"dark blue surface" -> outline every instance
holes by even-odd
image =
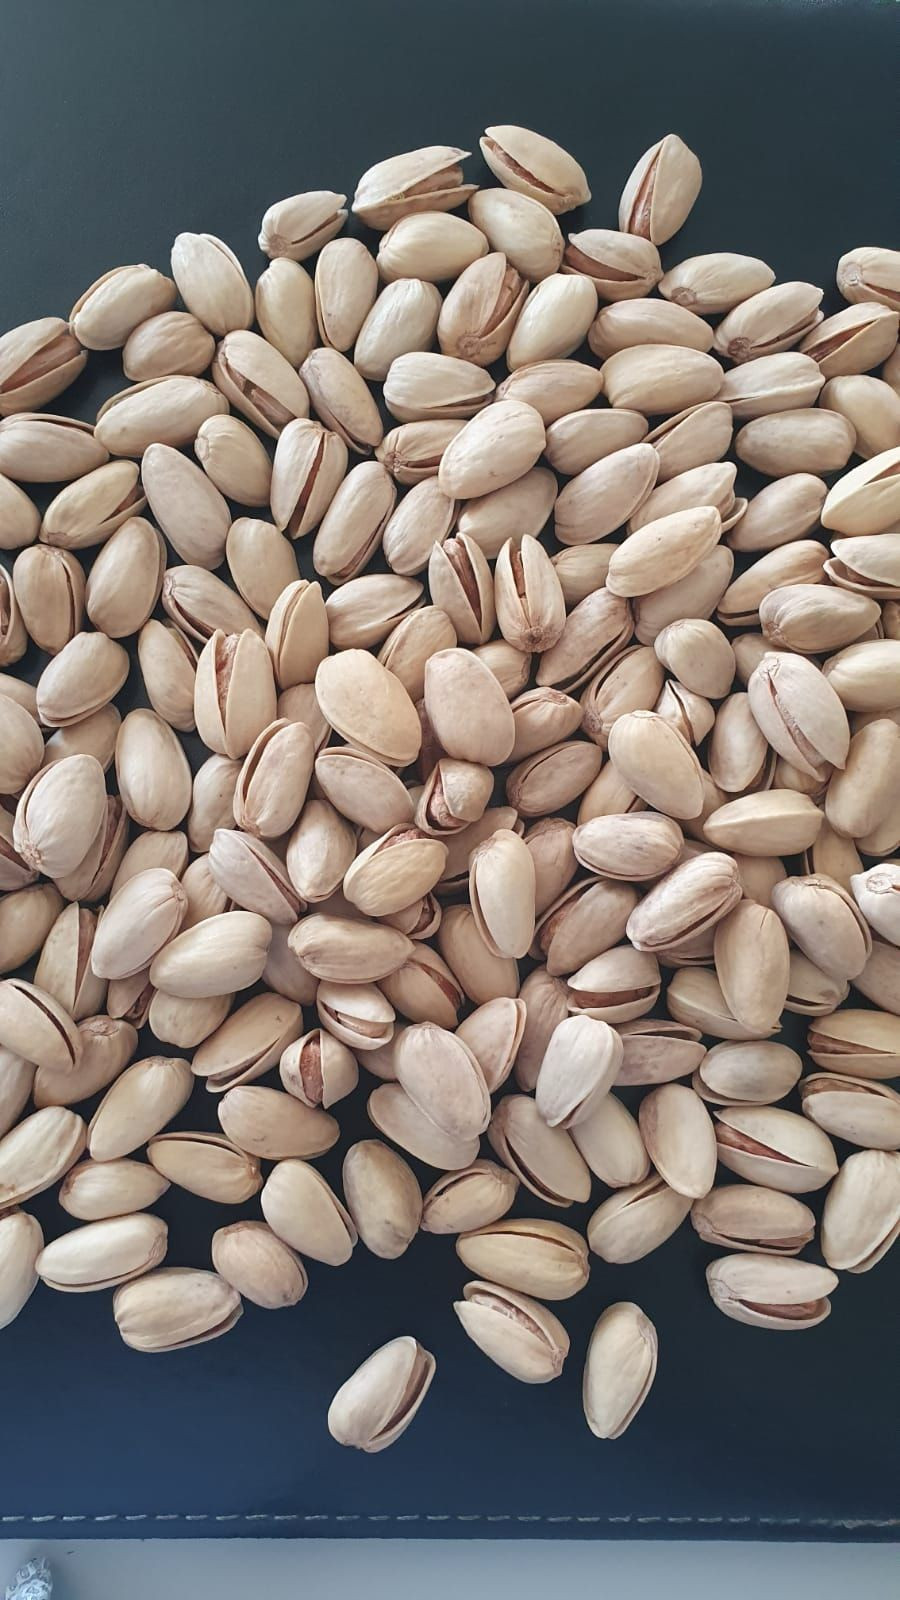
[[[702,1276],[709,1253],[687,1227],[654,1256],[628,1269],[595,1264],[590,1287],[561,1310],[573,1340],[565,1375],[547,1388],[525,1389],[492,1366],[467,1342],[448,1305],[465,1279],[449,1240],[420,1237],[401,1262],[379,1263],[360,1247],[346,1269],[311,1266],[308,1299],[279,1315],[248,1308],[236,1330],[217,1343],[169,1357],[139,1357],[120,1344],[106,1295],[62,1297],[40,1288],[18,1323],[0,1335],[0,1532],[21,1537],[36,1524],[57,1535],[376,1534],[887,1538],[897,1536],[896,1375],[898,1276],[896,1259],[871,1275],[841,1281],[830,1321],[805,1335],[770,1335],[729,1322],[711,1307]],[[890,241],[898,9],[892,4],[782,4],[657,0],[471,0],[313,5],[160,0],[145,8],[102,0],[7,4],[0,11],[0,326],[68,308],[87,283],[113,264],[147,259],[164,268],[175,231],[205,229],[227,238],[255,277],[257,220],[271,200],[308,187],[346,188],[373,159],[426,142],[474,145],[484,123],[522,120],[560,138],[585,164],[595,195],[583,223],[614,226],[619,189],[639,152],[670,128],[699,150],[706,180],[696,211],[663,260],[726,247],[764,256],[782,277],[829,283],[842,249]],[[393,1450],[375,1458],[339,1449],[326,1434],[325,1409],[333,1390],[376,1343],[410,1330],[438,1355],[438,1375],[417,1422]],[[635,1426],[617,1443],[594,1441],[580,1415],[580,1366],[588,1333],[600,1308],[618,1298],[636,1298],[659,1326],[660,1364],[653,1394]],[[234,1213],[170,1192],[157,1209],[172,1222],[171,1263],[205,1264],[211,1232]],[[122,385],[114,359],[100,357],[60,405],[92,416],[99,399]],[[70,1224],[51,1197],[34,1206],[50,1234]],[[360,1095],[341,1146],[367,1129]],[[322,1163],[334,1181],[339,1154]]]

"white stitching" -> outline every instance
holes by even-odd
[[[368,1514],[292,1513],[139,1513],[63,1514],[0,1514],[0,1525],[28,1524],[41,1525],[55,1522],[97,1524],[151,1522],[204,1522],[339,1523],[364,1522],[368,1523],[455,1522],[463,1524],[480,1522],[491,1523],[514,1522],[520,1524],[544,1523],[551,1525],[574,1523],[601,1526],[635,1525],[639,1526],[658,1525],[673,1526],[711,1525],[735,1527],[755,1526],[781,1528],[798,1527],[851,1530],[900,1528],[900,1518],[814,1518],[722,1515],[696,1516],[618,1514],[580,1515],[457,1513]]]

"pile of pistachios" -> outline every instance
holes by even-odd
[[[838,1271],[868,1271],[900,1230],[900,960],[900,252],[855,247],[836,266],[845,309],[823,319],[821,287],[780,281],[766,261],[728,252],[661,261],[702,187],[698,157],[673,133],[646,150],[623,187],[617,226],[562,233],[558,217],[592,198],[579,162],[545,136],[502,125],[480,139],[495,187],[465,177],[466,150],[436,145],[376,163],[358,182],[351,238],[343,194],[306,191],[268,207],[258,241],[269,262],[253,289],[229,246],[210,234],[178,234],[168,275],[143,263],[106,271],[63,316],[41,317],[0,337],[0,679],[0,1328],[21,1313],[38,1281],[64,1292],[110,1289],[117,1329],[136,1351],[172,1351],[227,1333],[248,1301],[271,1310],[296,1304],[308,1288],[304,1259],[340,1266],[359,1244],[383,1259],[401,1256],[420,1230],[453,1235],[470,1279],[453,1309],[483,1354],[526,1384],[555,1379],[570,1353],[565,1325],[549,1306],[584,1290],[596,1256],[602,1310],[584,1359],[584,1414],[599,1438],[621,1435],[649,1394],[658,1360],[655,1326],[636,1304],[614,1301],[609,1265],[642,1259],[688,1221],[717,1253],[706,1273],[712,1302],[727,1316],[763,1329],[809,1329],[827,1317]],[[434,1377],[434,1357],[406,1335],[376,1350],[335,1395],[327,1419],[335,1439],[373,1452],[391,1444],[412,1420]],[[166,1267],[167,1225],[150,1210],[170,1186],[233,1208],[259,1197],[260,1218],[225,1222],[196,1268]],[[114,350],[129,382],[87,422],[42,410],[78,378],[91,352]],[[312,1163],[338,1142],[341,1102],[363,1093],[373,1134],[345,1150],[340,1197]],[[596,1202],[586,1230],[509,1211],[526,1190],[542,1210]],[[48,1243],[27,1202],[54,1186],[68,1226]],[[184,1131],[183,1112],[212,1093],[222,1133]],[[808,1062],[778,1038],[785,1012],[808,1017]],[[821,1223],[802,1197],[827,1189]]]

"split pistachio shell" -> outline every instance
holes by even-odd
[[[651,1009],[659,994],[661,983],[658,965],[653,955],[633,949],[630,945],[620,945],[590,960],[566,979],[566,996],[569,1009],[574,1014],[586,1014],[614,1024],[640,1016]]]
[[[596,1209],[588,1223],[588,1241],[592,1251],[608,1262],[619,1264],[641,1259],[666,1241],[679,1227],[691,1208],[690,1197],[679,1194],[654,1173],[636,1184],[619,1190]]]
[[[88,356],[76,330],[60,318],[46,317],[19,326],[0,337],[0,415],[5,416],[24,411],[52,400],[70,385],[84,368]]]
[[[549,1204],[561,1207],[586,1200],[590,1192],[590,1173],[568,1133],[560,1127],[551,1128],[543,1120],[534,1101],[524,1095],[511,1095],[501,1100],[495,1108],[487,1133],[491,1146],[509,1168],[532,1193]]]
[[[691,1221],[697,1233],[704,1242],[735,1251],[755,1252],[775,1256],[795,1256],[814,1238],[815,1218],[811,1210],[795,1197],[772,1189],[746,1184],[738,1184],[715,1188],[706,1196],[695,1201],[691,1208]]]
[[[778,354],[762,354],[739,365],[726,374],[720,394],[731,405],[734,417],[741,421],[814,405],[823,386],[823,375],[818,365],[810,356],[797,352],[784,351]]]
[[[476,1280],[465,1284],[462,1300],[455,1302],[454,1309],[465,1331],[482,1352],[512,1376],[525,1383],[545,1383],[559,1376],[569,1349],[568,1335],[559,1320],[538,1302],[513,1290],[490,1283]]]
[[[240,1295],[266,1310],[277,1310],[298,1303],[306,1292],[308,1281],[304,1266],[298,1255],[279,1239],[265,1223],[254,1221],[240,1221],[217,1230],[211,1241],[211,1256],[213,1265],[220,1277]]]
[[[870,928],[892,944],[900,945],[900,916],[897,911],[900,904],[900,866],[890,863],[883,863],[851,877],[849,887]]]
[[[384,1082],[373,1091],[368,1100],[368,1116],[376,1128],[400,1147],[428,1165],[447,1171],[458,1171],[469,1167],[478,1155],[478,1138],[460,1140],[443,1132],[412,1101],[400,1084],[393,1082]]]
[[[826,762],[841,769],[845,765],[849,747],[849,728],[844,707],[829,681],[810,660],[793,654],[772,652],[764,655],[750,677],[747,690],[753,715],[769,743],[784,759],[816,778]]]
[[[825,1133],[801,1116],[779,1108],[747,1105],[726,1107],[715,1111],[719,1162],[739,1176],[786,1193],[803,1194],[824,1187],[837,1172],[837,1160],[830,1140]]]
[[[35,1266],[43,1247],[43,1234],[39,1222],[28,1213],[11,1209],[0,1215],[0,1329],[9,1326],[24,1308],[39,1281]]]
[[[135,1350],[151,1353],[182,1349],[211,1340],[232,1330],[243,1311],[238,1292],[215,1272],[184,1268],[160,1268],[116,1289],[113,1301],[113,1311],[117,1326],[125,1343]]]
[[[214,1202],[229,1204],[240,1204],[258,1192],[262,1182],[258,1161],[221,1136],[214,1134],[186,1132],[177,1133],[165,1132],[150,1140],[147,1147],[148,1158],[154,1168],[176,1186]]]
[[[349,1214],[317,1170],[304,1161],[292,1159],[276,1164],[263,1187],[260,1199],[264,1217],[275,1234],[303,1256],[334,1266],[342,1265],[349,1260],[358,1238],[357,1231]]]
[[[347,469],[348,451],[347,444],[339,433],[311,419],[296,419],[287,423],[279,436],[272,468],[270,506],[276,527],[297,538],[313,530],[322,519]]]
[[[340,1388],[331,1403],[328,1413],[328,1429],[338,1442],[373,1454],[387,1448],[399,1438],[413,1420],[429,1388],[435,1372],[435,1358],[410,1336],[402,1336],[389,1342],[371,1354]]]
[[[424,1231],[441,1234],[463,1233],[495,1223],[510,1209],[518,1188],[518,1181],[512,1173],[492,1162],[479,1160],[467,1168],[447,1174],[436,1182],[424,1196],[421,1226]]]
[[[525,844],[516,834],[506,830],[498,830],[472,853],[470,860],[470,898],[479,931],[494,954],[510,957],[520,957],[526,954],[533,936],[535,879],[534,864]]]
[[[123,1158],[107,1162],[97,1162],[87,1158],[71,1169],[59,1189],[59,1204],[67,1213],[83,1222],[96,1222],[107,1218],[124,1217],[154,1204],[169,1188],[169,1182],[146,1162]]]
[[[829,379],[839,375],[864,373],[887,358],[896,346],[898,326],[898,311],[876,301],[860,301],[829,317],[810,332],[803,341],[800,349],[816,361],[823,376]]]
[[[831,1306],[827,1296],[838,1284],[836,1273],[813,1263],[790,1258],[780,1259],[767,1254],[739,1253],[720,1258],[707,1268],[707,1279],[713,1303],[729,1317],[752,1326],[780,1330],[791,1330],[815,1326],[828,1316]]]
[[[695,1073],[693,1082],[696,1090],[708,1103],[730,1105],[737,1103],[755,1103],[768,1105],[784,1098],[796,1084],[800,1076],[802,1064],[799,1055],[787,1046],[761,1038],[750,1042],[726,1041],[716,1045],[706,1053]]]
[[[383,1259],[395,1259],[404,1253],[418,1232],[422,1211],[422,1194],[413,1172],[404,1160],[379,1140],[363,1140],[349,1147],[344,1158],[342,1170],[342,1184],[348,1208],[363,1243],[373,1254]]]
[[[72,1111],[59,1106],[47,1106],[27,1116],[0,1139],[0,1200],[2,1204],[1,1223],[6,1212],[55,1184],[78,1160],[85,1148],[86,1128],[82,1118]]]
[[[570,1298],[586,1285],[589,1272],[586,1243],[580,1234],[565,1225],[539,1219],[516,1219],[496,1222],[462,1234],[457,1241],[457,1254],[468,1270],[489,1272],[491,1282],[545,1299],[558,1300]]]
[[[821,1242],[823,1255],[830,1268],[858,1273],[868,1271],[883,1258],[900,1233],[900,1158],[896,1153],[877,1150],[863,1150],[853,1154],[844,1162],[827,1195],[822,1220]]]
[[[591,197],[585,174],[575,159],[553,140],[531,130],[513,125],[487,127],[479,142],[483,157],[490,169],[504,186],[539,201],[556,215],[588,202]]]
[[[641,156],[626,182],[619,204],[619,225],[622,230],[648,239],[656,245],[666,242],[683,225],[698,195],[703,180],[699,160],[677,134],[668,134]]]
[[[444,211],[451,210],[462,204],[474,190],[475,185],[462,183],[461,161],[470,153],[455,147],[436,145],[422,148],[386,159],[369,168],[360,179],[353,200],[352,210],[370,227],[385,229],[402,217],[426,210]]]
[[[632,1302],[619,1302],[607,1308],[595,1324],[588,1347],[583,1378],[583,1405],[586,1419],[593,1435],[602,1439],[619,1438],[629,1426],[646,1399],[655,1376],[657,1360],[657,1337],[654,1325],[642,1310]]]
[[[260,249],[272,259],[284,258],[299,262],[316,252],[340,231],[346,221],[347,211],[342,209],[346,196],[330,191],[308,191],[276,202],[268,208],[263,217],[258,241]]]
[[[16,559],[12,574],[14,599],[21,623],[34,643],[51,655],[58,653],[79,631],[82,625],[85,593],[85,576],[77,557],[69,551],[38,544],[22,551]]]
[[[860,1080],[829,1071],[805,1076],[800,1083],[801,1105],[804,1115],[827,1132],[850,1143],[873,1149],[895,1150],[900,1148],[900,1096],[886,1085],[870,1080]]]
[[[308,393],[310,405],[325,428],[333,430],[349,449],[360,455],[369,455],[382,441],[384,429],[373,397],[361,376],[349,360],[337,350],[324,345],[310,352],[300,370],[300,376]],[[273,470],[273,492],[278,473],[277,462]]]
[[[234,1011],[206,1038],[195,1052],[191,1066],[195,1076],[203,1078],[210,1093],[222,1093],[238,1084],[249,1083],[260,1077],[277,1063],[287,1045],[300,1036],[302,1029],[302,1015],[299,1005],[276,993],[267,992],[256,996]]]
[[[47,726],[57,728],[76,722],[112,701],[128,677],[129,659],[123,647],[101,633],[76,632],[43,669],[37,685],[37,708],[41,721]]]
[[[462,1040],[429,1022],[415,1023],[405,1030],[399,1042],[396,1058],[396,1069],[399,1082],[416,1105],[441,1131],[458,1140],[465,1141],[485,1131],[490,1117],[490,1101],[483,1075],[475,1057]]]
[[[502,251],[494,251],[472,262],[464,269],[447,295],[438,320],[438,340],[443,353],[487,368],[503,355],[528,293],[528,281],[511,265]]]
[[[651,241],[638,235],[591,227],[581,232],[569,234],[563,260],[562,271],[580,273],[590,278],[603,301],[624,302],[647,296],[662,278],[662,268],[658,251]]]
[[[278,1068],[284,1088],[305,1105],[314,1108],[318,1106],[328,1107],[354,1090],[358,1080],[358,1065],[350,1049],[327,1030],[317,1028],[291,1043],[282,1054]]]

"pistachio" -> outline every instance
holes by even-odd
[[[604,664],[586,686],[581,697],[583,731],[602,749],[607,747],[609,734],[613,725],[624,713],[658,706],[663,695],[664,677],[661,665],[652,648],[635,644]]]
[[[536,1083],[536,1104],[539,1112],[550,1127],[572,1128],[587,1121],[598,1108],[616,1077],[622,1061],[622,1046],[618,1036],[608,1024],[587,1016],[569,1016],[558,1024],[548,1042]]]
[[[174,375],[144,381],[111,396],[98,411],[94,440],[112,455],[142,457],[148,446],[157,443],[173,448],[192,443],[201,424],[210,416],[227,412],[227,402],[214,385],[199,378],[182,375]]]
[[[807,335],[800,348],[816,361],[823,376],[829,379],[839,375],[863,373],[887,359],[896,345],[898,329],[898,311],[875,301],[860,301],[828,318]]]
[[[659,483],[700,465],[718,461],[732,445],[733,419],[730,405],[718,399],[687,406],[658,424],[647,433],[646,442],[653,445],[659,458]]]
[[[551,1300],[569,1299],[587,1284],[589,1271],[586,1243],[580,1234],[562,1224],[536,1219],[516,1219],[511,1221],[498,1221],[459,1235],[456,1247],[458,1255],[468,1270],[489,1272],[492,1283]]]
[[[808,1207],[791,1195],[747,1183],[712,1189],[706,1196],[695,1201],[691,1208],[691,1222],[703,1242],[735,1251],[752,1252],[775,1256],[796,1256],[814,1237],[815,1217]]]
[[[662,278],[662,268],[658,251],[650,240],[638,235],[591,227],[581,232],[569,234],[562,265],[563,272],[581,273],[591,279],[601,300],[625,302],[648,295]]]
[[[186,756],[171,726],[150,710],[139,709],[126,714],[116,740],[116,771],[121,799],[129,816],[142,826],[164,830],[177,827],[187,813],[191,800],[191,775]]]
[[[590,1192],[590,1172],[569,1134],[562,1127],[550,1127],[542,1118],[535,1102],[526,1095],[508,1095],[495,1106],[488,1130],[489,1142],[502,1161],[529,1190],[545,1203],[562,1208],[588,1199]]]
[[[68,1105],[77,1104],[110,1085],[127,1066],[137,1047],[137,1031],[129,1022],[101,1015],[87,1018],[77,1026],[82,1049],[79,1061],[73,1066],[39,1068],[34,1079],[34,1100],[37,1110],[52,1105]]]
[[[657,245],[670,239],[684,223],[699,193],[702,182],[702,172],[697,157],[676,134],[668,134],[641,156],[626,182],[619,204],[619,225],[622,230],[650,240]]]
[[[368,1100],[368,1115],[376,1128],[395,1143],[426,1164],[447,1171],[456,1171],[468,1168],[478,1155],[478,1138],[460,1140],[443,1132],[412,1101],[400,1084],[386,1081],[373,1091]]]
[[[667,994],[667,1007],[672,1018],[715,1038],[744,1040],[757,1037],[755,1030],[747,1028],[734,1017],[727,1005],[714,972],[703,966],[683,968],[675,973],[670,982]],[[644,1009],[650,1009],[649,1003]]]
[[[690,1210],[690,1196],[676,1193],[654,1172],[650,1177],[617,1192],[599,1205],[588,1223],[588,1242],[595,1254],[605,1261],[616,1262],[639,1261],[661,1245],[679,1228]]]
[[[346,196],[330,191],[308,191],[273,203],[263,215],[259,237],[259,247],[270,259],[285,258],[299,262],[316,252],[341,230],[348,214],[343,208]]]
[[[538,1302],[513,1290],[482,1281],[471,1281],[464,1286],[462,1301],[454,1302],[454,1309],[465,1331],[482,1352],[512,1376],[525,1383],[545,1383],[559,1376],[569,1349],[569,1336],[556,1317]]]
[[[512,370],[497,388],[496,399],[513,400],[531,405],[539,413],[546,427],[595,400],[602,390],[602,376],[595,367],[563,356],[552,356],[542,359],[530,359]]]
[[[877,1150],[863,1150],[853,1154],[844,1162],[827,1195],[822,1220],[821,1241],[823,1257],[831,1268],[858,1273],[868,1271],[886,1254],[900,1231],[900,1161],[896,1153]]]
[[[71,384],[85,367],[87,354],[76,330],[60,318],[46,317],[21,325],[0,337],[0,416],[8,416],[42,405],[56,397]]]
[[[863,970],[854,981],[856,988],[876,1005],[896,1015],[900,1013],[900,1002],[897,998],[897,983],[900,976],[900,962],[897,947],[879,940],[873,940],[871,954]],[[846,991],[833,1000],[834,1005],[845,997]]]
[[[107,1218],[122,1217],[154,1203],[169,1187],[169,1183],[148,1164],[122,1157],[119,1161],[103,1162],[84,1161],[70,1171],[60,1189],[60,1203],[72,1215],[84,1221],[93,1222]]]
[[[160,1218],[136,1213],[89,1222],[45,1245],[35,1264],[35,1272],[48,1287],[67,1292],[97,1291],[127,1282],[156,1267],[166,1256],[168,1227]]]
[[[631,637],[633,625],[632,612],[627,600],[615,594],[605,585],[587,596],[569,614],[557,643],[543,654],[537,671],[537,682],[539,687],[553,687],[566,693],[580,687],[608,662],[616,658]]]
[[[619,1302],[608,1307],[594,1326],[587,1351],[583,1383],[583,1407],[588,1425],[595,1436],[602,1439],[619,1438],[630,1425],[646,1399],[655,1377],[657,1360],[657,1337],[654,1325],[642,1310],[633,1302]]]
[[[152,511],[169,541],[184,561],[207,569],[219,566],[224,557],[231,516],[224,498],[202,470],[177,450],[165,443],[150,443],[143,454],[141,468],[142,482]]]
[[[305,1161],[290,1159],[276,1164],[262,1188],[261,1203],[264,1217],[276,1235],[300,1254],[333,1266],[341,1265],[349,1260],[358,1238],[357,1231],[349,1214],[317,1171]]]
[[[525,301],[507,346],[506,361],[510,372],[529,365],[569,357],[582,344],[597,313],[597,293],[591,280],[579,274],[557,273],[544,278],[533,288]]]
[[[892,944],[900,944],[900,918],[897,913],[900,902],[900,867],[891,863],[884,863],[854,875],[850,881],[850,889],[870,928]]]
[[[520,1088],[526,1091],[534,1089],[545,1051],[556,1025],[567,1016],[566,988],[561,981],[551,976],[544,967],[539,967],[528,974],[522,985],[520,996],[526,1012],[525,1023],[515,1065],[516,1080]]]
[[[311,1108],[330,1106],[353,1091],[358,1081],[358,1064],[349,1048],[329,1032],[318,1027],[288,1045],[280,1058],[279,1071],[283,1086],[290,1094]]]
[[[652,447],[645,443],[637,443],[606,455],[572,478],[559,495],[554,510],[554,531],[562,544],[571,545],[594,541],[613,532],[635,514],[651,493],[658,473],[658,457]]]
[[[609,758],[625,783],[648,804],[667,815],[682,819],[697,816],[702,808],[701,770],[696,755],[681,735],[654,712],[638,710],[620,716],[609,732]]]
[[[13,481],[63,483],[78,479],[104,465],[108,459],[108,449],[89,423],[43,413],[22,412],[0,420],[0,473]]]
[[[836,274],[837,287],[845,299],[853,304],[871,300],[895,308],[898,296],[898,251],[877,247],[858,247],[840,257]]]
[[[383,381],[396,358],[411,351],[428,350],[434,338],[442,306],[441,296],[435,285],[418,278],[399,278],[385,285],[363,323],[356,341],[353,357],[354,365],[365,379]]]
[[[836,1274],[813,1263],[789,1258],[778,1259],[770,1255],[743,1254],[739,1253],[720,1258],[707,1268],[707,1281],[714,1304],[729,1317],[752,1326],[782,1330],[800,1329],[815,1326],[829,1315],[831,1306],[827,1296],[836,1287],[838,1280]]]
[[[833,539],[832,556],[825,564],[825,574],[840,587],[871,595],[876,598],[900,598],[900,538],[890,532],[875,536]]]
[[[798,950],[792,950],[790,960],[790,984],[786,1007],[788,1011],[804,1015],[823,1015],[830,1012],[846,998],[849,991],[849,980],[830,977]]]
[[[842,769],[846,762],[849,746],[849,729],[844,708],[829,681],[812,662],[798,655],[783,653],[764,654],[748,680],[748,694],[753,715],[770,745],[786,760],[813,777],[820,776],[824,762]]]
[[[847,1073],[857,1078],[872,1079],[890,1078],[898,1075],[896,1068],[900,1062],[900,1023],[889,1013],[845,1008],[823,1016],[809,1026],[808,1051],[814,1062],[821,1068]]]
[[[300,1257],[280,1240],[264,1222],[241,1221],[216,1230],[211,1243],[211,1258],[218,1275],[240,1295],[264,1309],[275,1310],[298,1303],[307,1290],[307,1275]]]
[[[615,594],[627,596],[646,596],[663,587],[670,587],[693,572],[700,562],[714,550],[721,536],[722,526],[720,514],[713,505],[673,512],[644,525],[630,536],[612,555],[606,585]]]
[[[649,1172],[650,1164],[637,1121],[615,1095],[607,1092],[585,1119],[577,1123],[573,1130],[574,1142],[594,1175],[610,1188],[621,1188],[642,1182]]]
[[[666,343],[649,343],[621,350],[607,358],[603,368],[604,391],[611,405],[635,410],[645,415],[672,414],[701,403],[714,400],[722,387],[723,375],[720,365],[710,354]]]
[[[566,995],[568,1007],[573,1014],[585,1014],[614,1024],[640,1016],[651,1009],[659,994],[660,978],[657,962],[652,955],[634,950],[630,945],[622,945],[593,958],[566,980]]]
[[[435,1370],[435,1358],[412,1337],[404,1335],[389,1342],[371,1354],[340,1388],[331,1403],[328,1413],[328,1430],[338,1443],[358,1448],[368,1453],[376,1453],[394,1443],[413,1420],[430,1386]]]
[[[736,436],[734,448],[740,460],[760,473],[773,478],[803,474],[817,475],[842,470],[846,465],[855,443],[855,430],[846,418],[835,412],[801,408],[760,416],[745,423]]]
[[[495,955],[518,958],[527,954],[534,932],[535,871],[532,858],[524,842],[512,831],[498,830],[471,853],[469,878],[470,898],[477,926],[488,947]]]
[[[226,1017],[219,1027],[205,1038],[193,1056],[192,1069],[195,1076],[204,1079],[209,1093],[222,1093],[239,1084],[249,1083],[262,1076],[278,1062],[285,1048],[302,1033],[302,1015],[299,1005],[275,993],[266,992],[256,996]]]
[[[438,474],[442,457],[450,442],[456,438],[466,424],[456,419],[440,421],[428,421],[403,424],[387,433],[376,451],[377,458],[400,484],[413,484]]]
[[[184,1268],[159,1268],[135,1281],[118,1287],[113,1298],[113,1311],[117,1326],[125,1343],[135,1350],[150,1353],[182,1349],[211,1340],[231,1330],[243,1312],[238,1292],[215,1272]]]
[[[9,1326],[24,1308],[38,1282],[35,1264],[43,1248],[43,1233],[37,1220],[27,1213],[11,1209],[0,1215],[0,1329]]]
[[[796,1113],[777,1108],[747,1105],[727,1107],[715,1110],[718,1157],[721,1163],[739,1176],[785,1193],[802,1194],[824,1187],[837,1172],[837,1162],[831,1142],[824,1132]]]
[[[210,234],[179,233],[174,241],[171,256],[172,274],[185,305],[212,333],[221,336],[234,329],[248,328],[253,318],[253,296],[237,257],[223,241]]]
[[[486,236],[493,251],[503,252],[512,267],[528,281],[536,283],[558,270],[564,254],[564,239],[554,215],[544,202],[544,197],[537,198],[516,189],[482,188],[470,196],[468,207],[470,219]]]
[[[545,436],[543,421],[533,407],[517,401],[504,400],[477,414],[448,445],[442,456],[438,476],[440,486],[449,497],[466,499],[479,496],[513,482],[534,466],[543,448]]]
[[[424,703],[435,734],[444,752],[455,759],[489,766],[507,760],[513,748],[515,733],[514,718],[505,694],[487,667],[472,654],[459,648],[438,651],[426,662]],[[470,709],[476,702],[479,707],[478,719],[471,718]]]
[[[836,978],[854,978],[860,974],[871,952],[871,936],[864,919],[849,893],[833,880],[820,874],[786,879],[773,889],[773,904],[791,937],[803,953],[827,974]]]
[[[573,839],[573,847],[578,861],[589,870],[617,879],[641,881],[657,877],[675,865],[683,844],[683,836],[676,822],[652,812],[634,812],[595,818],[577,827]]]
[[[821,392],[820,405],[843,415],[856,431],[855,453],[867,460],[897,446],[900,441],[900,396],[882,379],[860,374],[852,374],[830,379]]]
[[[870,1149],[893,1150],[900,1148],[900,1096],[884,1084],[843,1075],[832,1070],[805,1076],[800,1083],[801,1108],[804,1114],[819,1127],[838,1138]]]
[[[101,633],[76,632],[43,669],[37,685],[37,708],[41,721],[47,726],[58,728],[77,722],[109,703],[126,681],[130,662],[124,648]]]
[[[209,368],[214,354],[215,341],[212,335],[195,316],[186,311],[167,310],[140,322],[128,335],[122,351],[122,365],[125,376],[135,383],[175,374],[199,377]]]
[[[72,755],[40,770],[25,787],[18,801],[13,828],[13,846],[26,864],[49,877],[63,879],[80,867],[103,827],[106,816],[106,795],[103,771],[98,761],[90,755]]]
[[[534,948],[546,957],[548,972],[553,976],[574,971],[587,961],[613,947],[624,935],[627,922],[637,903],[637,895],[632,886],[601,878],[579,882],[562,892],[538,921]]]
[[[11,550],[21,549],[33,543],[38,536],[41,523],[40,513],[28,496],[10,479],[0,474],[0,548]]]
[[[354,831],[327,801],[308,800],[289,840],[285,858],[286,874],[278,857],[268,851],[265,860],[266,869],[277,880],[283,875],[292,896],[314,902],[325,900],[337,889],[354,859],[356,844]],[[289,920],[279,917],[278,921]]]
[[[697,1068],[693,1082],[696,1090],[707,1103],[725,1105],[743,1103],[767,1105],[784,1098],[797,1083],[801,1070],[801,1058],[787,1046],[760,1038],[751,1042],[724,1041],[709,1050]]]
[[[824,383],[822,372],[810,355],[786,351],[778,354],[760,355],[737,366],[726,375],[719,395],[731,405],[734,418],[746,420],[814,405]]]
[[[82,1118],[69,1109],[49,1105],[27,1116],[0,1139],[0,1197],[3,1209],[0,1220],[15,1206],[53,1186],[76,1162],[85,1149],[86,1129]]]
[[[386,159],[369,168],[360,179],[353,200],[352,211],[373,228],[387,229],[400,218],[428,210],[441,211],[453,210],[471,195],[476,186],[463,183],[460,162],[470,153],[454,147],[438,145],[422,148]]]
[[[659,285],[660,293],[667,299],[686,307],[701,316],[714,315],[731,311],[735,306],[768,288],[774,282],[775,274],[766,263],[757,258],[726,252],[718,252],[688,258],[666,272]]]
[[[513,1174],[489,1161],[477,1160],[469,1167],[460,1171],[448,1173],[434,1183],[424,1196],[421,1226],[424,1231],[440,1234],[468,1232],[497,1222],[511,1206],[518,1188],[518,1181]]]
[[[404,1253],[418,1231],[422,1212],[422,1195],[413,1172],[404,1160],[379,1140],[364,1140],[350,1146],[343,1160],[342,1181],[348,1208],[362,1241],[373,1254],[383,1259],[395,1259]]]
[[[636,412],[622,409],[588,410],[570,411],[547,426],[545,454],[552,467],[558,471],[574,477],[599,461],[644,440],[648,430],[647,421]]]
[[[32,1096],[36,1073],[34,1065],[15,1053],[3,1047],[0,1051],[0,1066],[2,1070],[0,1077],[0,1137],[4,1136],[17,1122]],[[36,1109],[41,1109],[42,1101],[35,1100]]]

